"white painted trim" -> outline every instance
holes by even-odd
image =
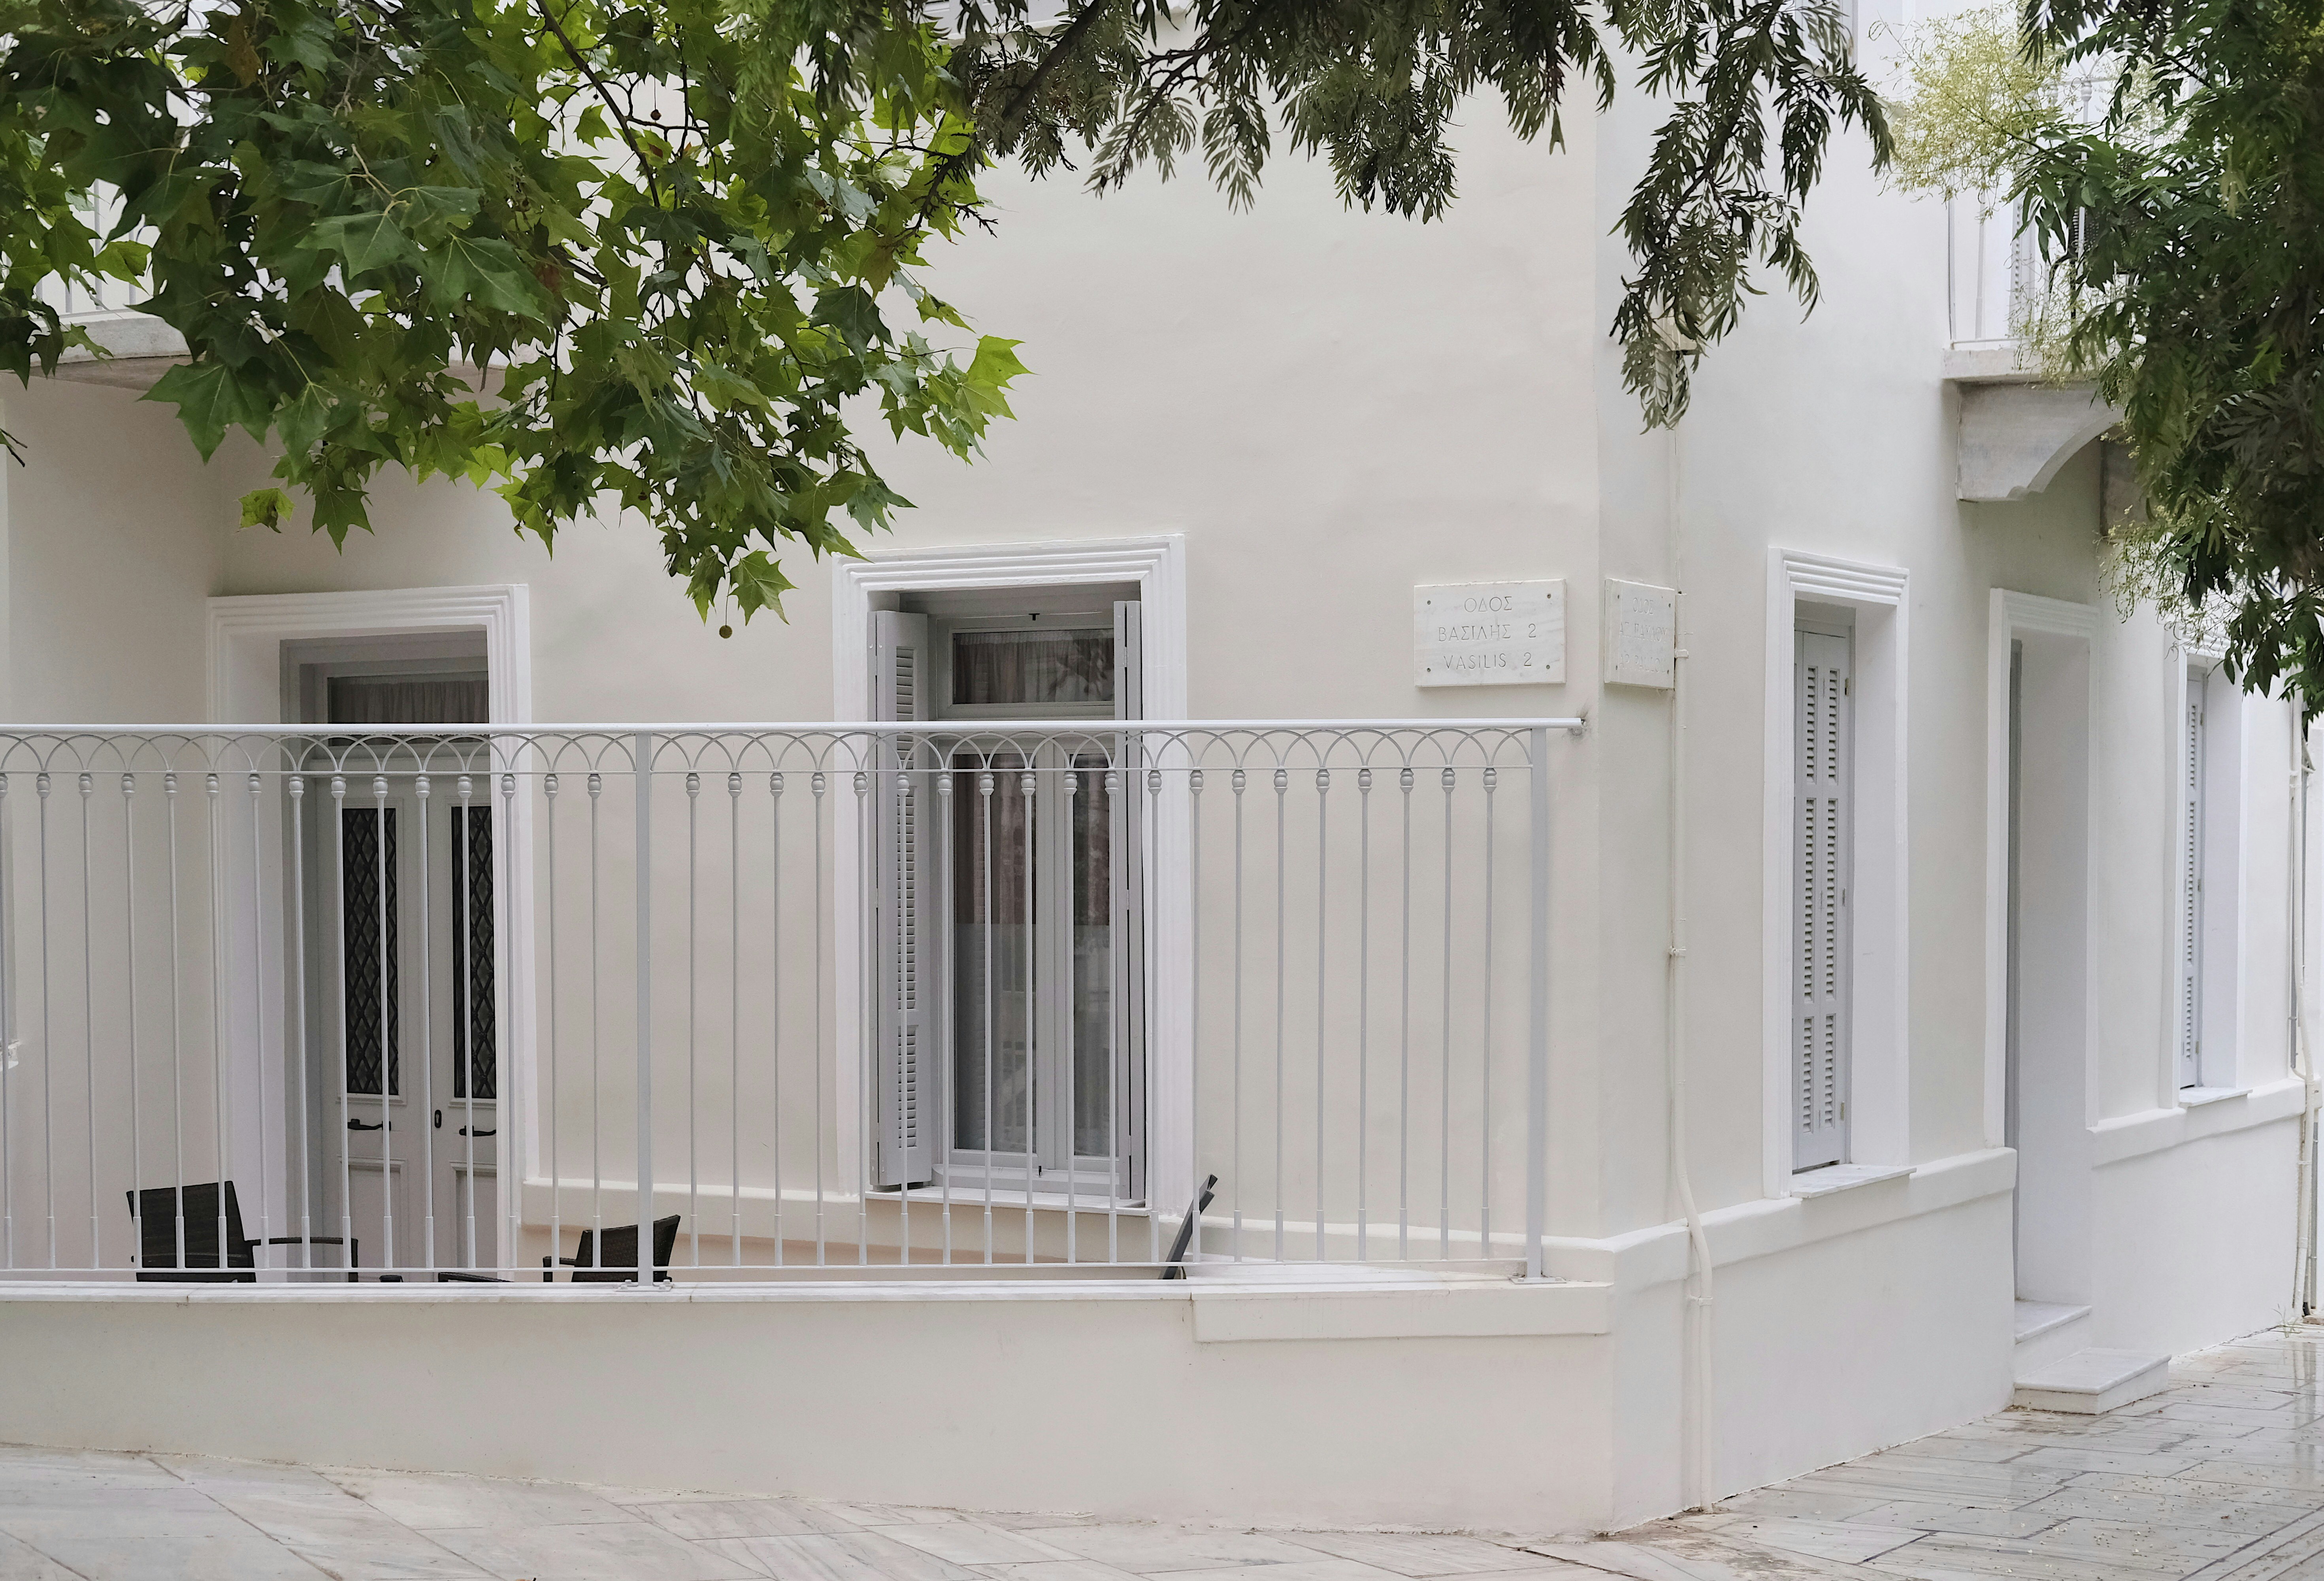
[[[1140,591],[1146,718],[1184,720],[1188,706],[1186,541],[1182,533],[1163,533],[1095,540],[882,550],[833,567],[834,718],[864,718],[870,701],[870,619],[874,594],[921,590],[1136,582]],[[1192,1195],[1192,957],[1187,823],[1167,809],[1157,831],[1154,937],[1148,1151],[1151,1197],[1162,1208]],[[833,970],[835,1050],[865,1049],[862,916],[858,884],[835,881]],[[841,1057],[835,1073],[837,1114],[862,1114],[864,1059]],[[853,799],[842,796],[835,810],[835,851],[857,849]],[[842,1180],[861,1178],[860,1142],[844,1133],[837,1167]]]
[[[2104,1119],[2092,1125],[2092,1167],[2102,1167],[2202,1139],[2228,1134],[2274,1123],[2299,1119],[2306,1099],[2302,1078],[2291,1076],[2190,1106],[2176,1103],[2135,1114]]]
[[[1856,610],[1856,732],[1850,1054],[1850,1163],[1910,1164],[1908,699],[1908,573],[1904,569],[1849,561],[1770,546],[1766,614],[1763,827],[1763,1189],[1772,1198],[1791,1193],[1792,797],[1794,621],[1801,601],[1839,605]]]
[[[1985,953],[1984,1137],[1988,1147],[2003,1147],[2006,1130],[2009,685],[2012,641],[2028,635],[2049,636],[2090,647],[2098,629],[2098,612],[2090,606],[1995,588],[1989,594],[1987,690]],[[2094,804],[2086,827],[2097,828]],[[2084,717],[2095,723],[2094,707]],[[2095,687],[2096,665],[2089,666]]]
[[[212,597],[207,601],[208,714],[215,723],[281,726],[282,719],[281,646],[287,642],[481,631],[485,643],[489,723],[517,726],[532,722],[529,590],[520,584]],[[236,1063],[232,1077],[240,1112],[261,1114],[260,1125],[236,1133],[234,1167],[237,1179],[282,1191],[282,1096],[293,1032],[280,948],[269,955],[251,930],[264,922],[236,907],[230,950],[239,962],[259,961],[260,994],[235,997],[227,1013]],[[510,956],[502,1011],[511,1057],[510,1112],[520,1122],[513,1140],[517,1167],[500,1178],[499,1222],[507,1223],[510,1190],[532,1174],[531,1140],[540,1130],[530,1099],[535,1089],[537,1004],[509,991],[536,982],[532,816],[530,798],[517,798],[510,861],[513,873],[509,915]],[[250,851],[281,849],[285,836],[277,805],[248,846],[227,841],[227,874],[235,894],[251,893]],[[266,1207],[282,1223],[285,1205],[280,1197]],[[233,981],[252,982],[254,974],[244,969]]]
[[[490,723],[515,726],[532,723],[528,588],[522,584],[213,597],[208,600],[208,693],[210,719],[219,723],[281,724],[280,645],[284,642],[481,629],[486,644]]]

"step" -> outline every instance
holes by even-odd
[[[2079,1350],[2067,1356],[2017,1373],[2012,1404],[2017,1407],[2085,1414],[2101,1414],[2158,1392],[2168,1386],[2169,1355],[2093,1347]]]
[[[2015,1306],[2014,1371],[2018,1377],[2046,1366],[2087,1347],[2090,1339],[2089,1306],[2042,1302],[2019,1299]]]

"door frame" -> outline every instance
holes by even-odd
[[[207,713],[215,725],[284,726],[283,649],[285,643],[457,633],[483,634],[490,726],[524,726],[533,722],[529,589],[522,584],[219,596],[207,600]],[[276,870],[289,842],[279,797],[261,797],[254,831],[226,840],[223,874],[227,893],[277,896],[272,908],[228,907],[230,982],[252,987],[231,994],[225,1008],[232,1064],[227,1077],[235,1112],[258,1115],[258,1124],[235,1127],[230,1165],[245,1204],[285,1225],[289,1198],[284,1164],[291,1153],[290,1066],[300,1036],[282,945],[290,887],[287,865]],[[533,983],[535,942],[530,797],[518,796],[510,829],[509,892],[502,901],[507,965],[500,984],[499,1022],[508,1077],[494,1210],[504,1223],[519,1209],[519,1183],[531,1180],[536,1032],[533,1008],[514,987]]]

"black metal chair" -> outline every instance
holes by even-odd
[[[234,1181],[153,1188],[124,1193],[139,1239],[137,1280],[142,1282],[256,1282],[255,1248],[260,1245],[345,1245],[347,1282],[358,1282],[359,1241],[334,1236],[278,1236],[258,1241],[246,1236]],[[223,1260],[218,1242],[221,1214],[224,1218],[226,1245]],[[179,1262],[181,1216],[184,1262]]]
[[[638,1262],[638,1226],[632,1225],[604,1228],[601,1239],[593,1230],[581,1230],[575,1257],[542,1257],[544,1283],[553,1280],[555,1263],[574,1268],[568,1282],[629,1282],[636,1280]],[[669,1267],[682,1216],[671,1215],[653,1222],[653,1256],[656,1282],[670,1282]]]

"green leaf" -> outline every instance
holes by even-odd
[[[270,421],[271,403],[255,389],[247,385],[222,363],[204,362],[172,365],[142,398],[177,404],[180,420],[206,462],[214,453],[228,428],[240,425],[256,439],[263,440]]]
[[[337,255],[350,280],[396,263],[412,263],[415,257],[408,236],[384,212],[333,217],[318,222],[302,247]]]
[[[263,525],[279,532],[282,522],[290,515],[293,508],[290,496],[281,488],[270,486],[250,492],[241,497],[241,526],[245,529]]]

